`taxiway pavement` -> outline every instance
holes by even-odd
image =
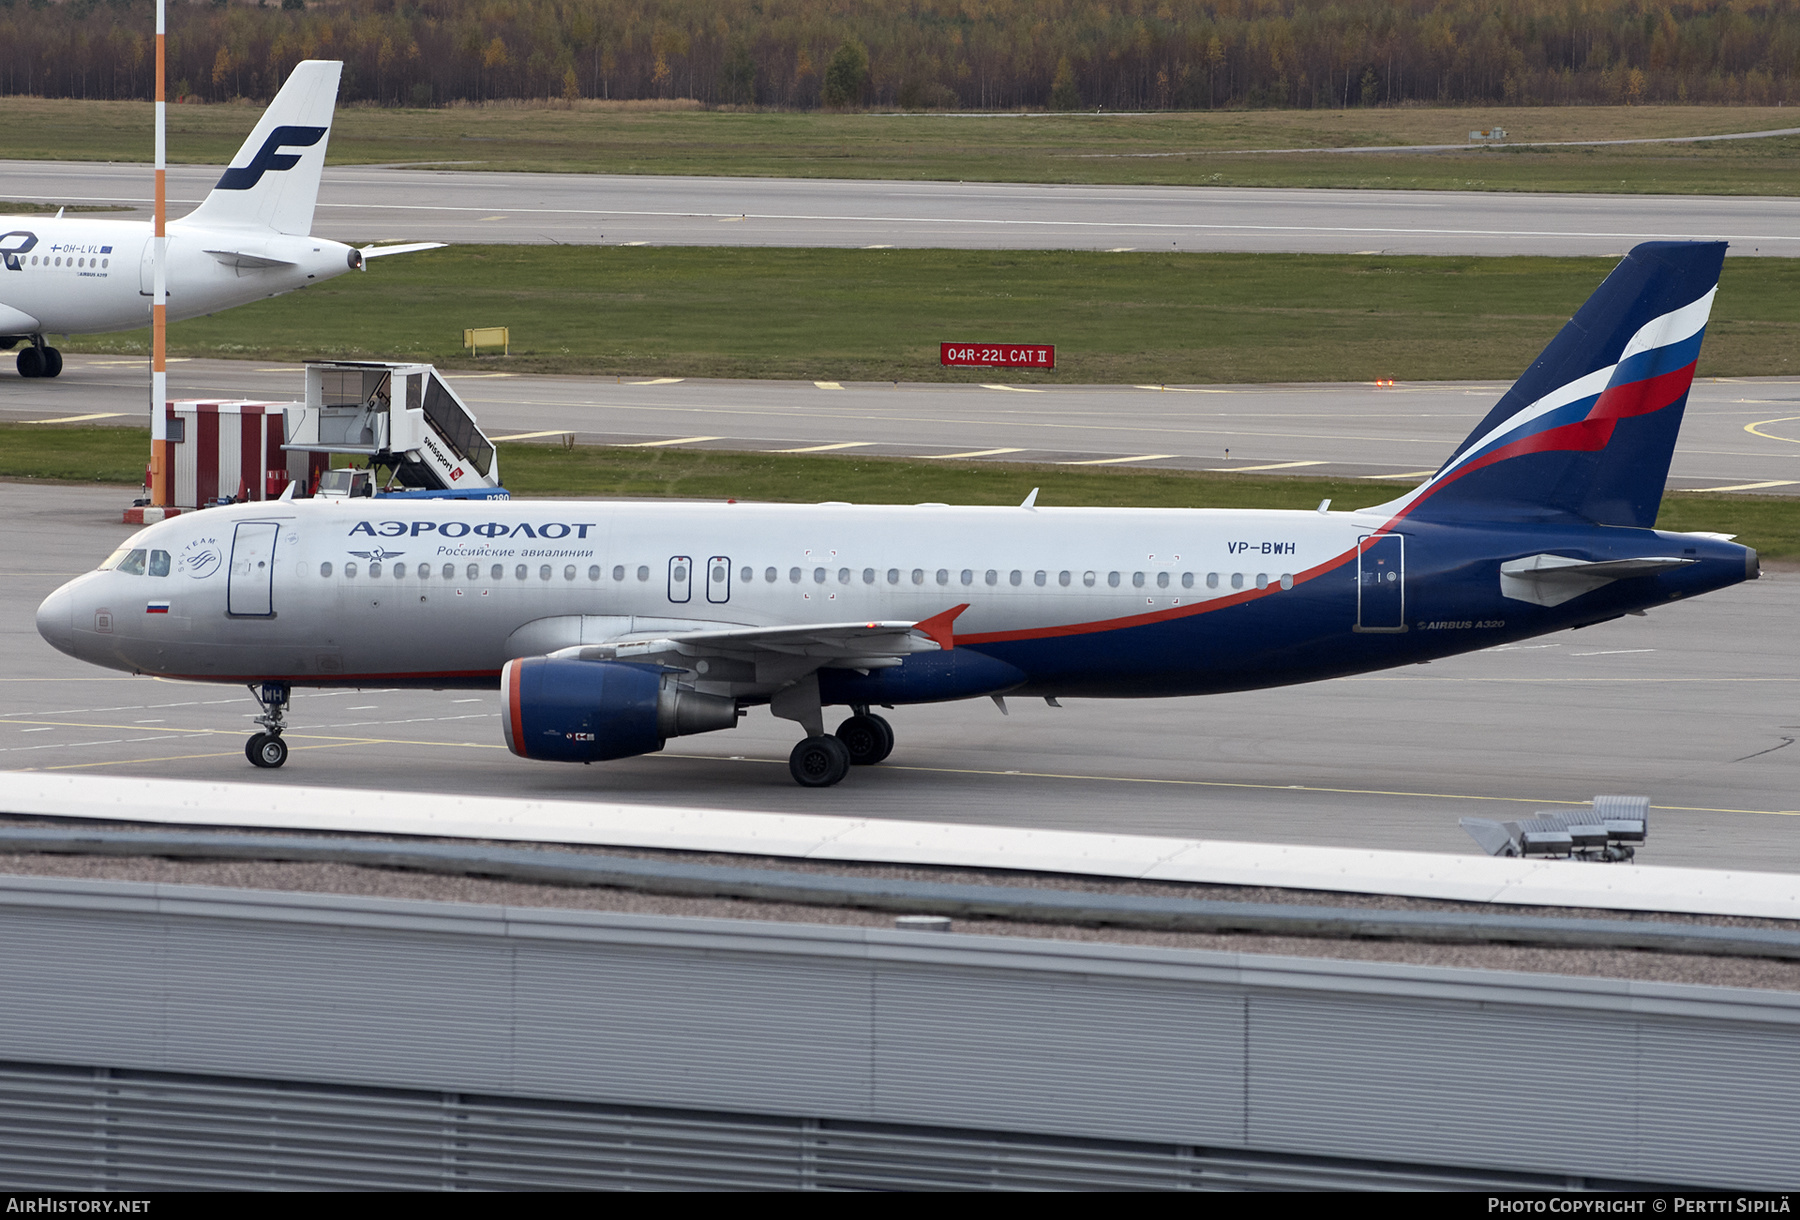
[[[377,166],[342,166],[325,170],[314,231],[320,235],[352,242],[433,240],[457,243],[519,243],[1224,251],[1454,255],[1619,255],[1642,240],[1724,238],[1737,255],[1800,256],[1800,198],[1062,185],[489,172]],[[147,220],[152,192],[151,167],[124,163],[0,161],[6,198],[51,204],[125,206]],[[170,213],[179,217],[198,204],[219,176],[220,168],[186,165],[168,170]]]
[[[32,615],[44,594],[105,556],[129,530],[117,523],[125,490],[0,483],[10,542],[0,564],[0,769],[71,769],[88,773],[629,801],[1282,842],[1474,852],[1455,822],[1459,816],[1513,816],[1606,792],[1649,794],[1656,805],[1645,862],[1800,872],[1800,636],[1791,629],[1800,605],[1800,574],[1786,572],[1635,618],[1387,673],[1284,689],[1196,699],[1125,701],[1069,700],[1061,710],[1015,698],[1005,716],[989,701],[901,708],[891,714],[900,742],[891,760],[821,792],[796,789],[786,772],[793,727],[757,710],[735,731],[674,740],[663,754],[586,767],[525,762],[502,744],[497,696],[478,692],[295,691],[288,767],[276,773],[252,770],[241,752],[256,706],[238,688],[169,682],[99,670],[56,653],[36,635]]]
[[[1225,470],[1367,478],[1371,505],[1388,497],[1382,486],[1417,482],[1444,460],[1506,391],[1505,382],[1164,387],[730,381],[698,379],[520,376],[495,372],[447,374],[489,436],[549,443],[572,435],[578,443],[899,456],[1126,467]],[[1670,475],[1673,488],[1800,493],[1800,379],[1702,379],[1694,385]],[[71,355],[57,380],[20,380],[0,361],[0,420],[137,425],[147,416],[147,368],[144,360]],[[293,401],[304,396],[301,366],[236,361],[170,361],[172,398]]]

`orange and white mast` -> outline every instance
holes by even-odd
[[[157,0],[155,38],[155,138],[153,262],[150,504],[161,507],[171,507],[172,456],[168,439],[167,410],[166,335],[166,120],[165,0]]]

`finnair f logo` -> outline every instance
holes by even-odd
[[[19,256],[28,252],[36,246],[38,240],[35,234],[28,231],[13,231],[0,236],[0,264],[9,270],[17,271],[22,269]]]
[[[247,166],[228,168],[217,184],[217,190],[249,190],[257,184],[266,172],[290,170],[301,160],[298,154],[279,152],[282,147],[306,148],[317,144],[327,133],[328,127],[294,126],[283,125],[274,129]]]

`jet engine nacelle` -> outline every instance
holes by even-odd
[[[659,751],[667,738],[735,727],[739,715],[732,697],[702,693],[679,683],[679,673],[659,666],[610,661],[586,661],[538,656],[509,661],[502,670],[503,722],[507,746],[516,755],[539,760],[585,762],[614,759]]]

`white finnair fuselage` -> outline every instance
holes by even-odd
[[[0,216],[0,250],[12,255],[0,269],[0,332],[23,336],[34,334],[94,334],[136,329],[149,324],[152,296],[152,224],[138,221],[32,216]],[[352,246],[322,238],[221,228],[175,221],[168,224],[166,279],[170,321],[184,320],[288,292],[360,267],[363,256]]]
[[[191,318],[285,293],[363,266],[369,257],[435,247],[440,242],[359,249],[310,234],[342,65],[335,61],[305,61],[298,65],[207,198],[190,215],[167,223],[164,251],[168,314],[171,321]],[[89,334],[135,329],[149,323],[154,289],[153,224],[142,221],[16,215],[0,217],[0,337],[29,338],[40,345],[48,334]],[[59,364],[40,372],[24,374],[54,376]]]

